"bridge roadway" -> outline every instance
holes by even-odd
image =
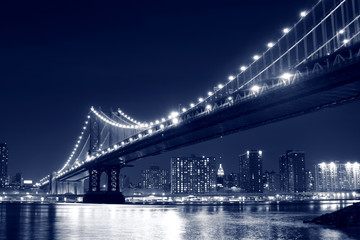
[[[94,160],[85,164],[77,169],[70,171],[57,179],[59,181],[74,181],[86,178],[88,177],[88,169],[101,165],[117,165],[125,162],[127,164],[136,160],[197,143],[229,134],[308,113],[324,108],[337,105],[360,98],[360,57],[354,57],[330,68],[325,68],[320,71],[307,74],[300,79],[296,80],[291,84],[285,86],[269,88],[257,96],[253,96],[227,107],[212,110],[211,113],[205,113],[198,116],[183,120],[178,125],[166,128],[153,133],[149,136],[135,140],[131,143],[112,152],[101,156]],[[233,95],[234,100],[237,96]]]

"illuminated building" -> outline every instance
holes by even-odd
[[[233,172],[229,174],[226,174],[224,177],[224,187],[227,188],[234,188],[232,187],[238,188],[239,186],[239,174],[237,173],[233,173]]]
[[[239,182],[240,188],[248,192],[255,193],[259,193],[263,192],[262,175],[262,151],[255,150],[251,150],[239,156],[240,157],[239,162]]]
[[[223,188],[224,188],[224,171],[222,167],[222,164],[220,164],[217,172],[217,190],[219,190]]]
[[[360,164],[357,162],[344,162],[334,161],[336,162],[325,163],[325,162],[315,165],[316,191],[323,192],[331,191],[350,190],[355,190],[360,188],[360,178],[359,174],[360,168]]]
[[[0,143],[0,187],[3,188],[8,184],[8,149],[6,143]]]
[[[175,157],[171,158],[171,192],[174,194],[192,194],[207,193],[212,192],[216,190],[216,172],[215,157],[206,157],[204,156],[200,157],[193,156],[189,157]]]
[[[315,179],[313,173],[310,171],[306,171],[306,190],[307,192],[311,192],[315,191]]]
[[[273,171],[269,172],[270,171],[265,171],[263,175],[263,192],[266,193],[274,193],[278,191],[279,179],[279,175],[277,174]]]
[[[166,190],[169,182],[168,179],[168,170],[162,169],[161,169],[157,166],[151,166],[150,169],[143,170],[141,173],[141,180],[142,188],[147,189],[153,189]]]
[[[284,155],[280,156],[279,162],[280,176],[280,191],[288,193],[297,193],[306,191],[306,182],[305,159],[305,155],[303,151],[296,151],[288,150]]]

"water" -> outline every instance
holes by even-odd
[[[108,205],[76,204],[0,203],[0,239],[118,239],[218,239],[339,239],[343,240],[350,239],[360,239],[360,230],[340,230],[335,228],[303,223],[303,219],[310,219],[321,214],[333,211],[352,203],[335,201],[329,202],[288,205],[257,205],[235,206],[167,206],[143,205]]]

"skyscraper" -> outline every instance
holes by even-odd
[[[262,151],[255,150],[251,150],[239,156],[240,157],[239,162],[239,187],[247,192],[256,193],[260,193],[263,191],[262,176]]]
[[[8,179],[8,151],[7,144],[5,143],[0,143],[0,187],[3,188],[7,185]]]
[[[141,172],[141,184],[144,189],[153,189],[166,190],[169,181],[168,178],[168,171],[169,170],[161,169],[157,166],[151,166],[150,169],[146,169]]]
[[[217,186],[217,190],[219,190],[223,188],[224,188],[224,171],[222,167],[222,164],[220,164],[217,172],[217,180],[216,182]]]
[[[212,192],[216,190],[216,174],[215,157],[198,157],[194,156],[188,157],[175,157],[171,158],[171,192],[175,194],[192,194],[207,193]]]
[[[279,175],[277,174],[273,171],[269,172],[270,171],[265,171],[263,175],[263,192],[268,193],[274,193],[278,191],[279,179]]]
[[[306,191],[306,182],[305,159],[305,155],[303,151],[296,151],[288,150],[284,155],[280,156],[279,162],[280,176],[280,191],[283,192],[293,193],[304,192]]]
[[[344,162],[334,161],[336,162],[325,163],[325,162],[315,165],[315,173],[316,191],[330,191],[351,190],[356,190],[360,188],[360,164],[357,162]]]

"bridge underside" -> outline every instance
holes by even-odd
[[[149,156],[172,150],[236,132],[248,129],[300,115],[312,112],[320,109],[337,105],[360,98],[360,62],[358,61],[352,64],[340,67],[332,71],[321,72],[310,79],[302,80],[259,95],[241,103],[237,103],[232,106],[222,109],[213,110],[211,115],[205,114],[197,117],[182,121],[179,126],[173,127],[164,131],[159,131],[146,138],[137,140],[128,145],[88,163],[76,170],[62,176],[57,180],[78,180],[88,176],[88,170],[97,166],[113,166],[131,162]]]

